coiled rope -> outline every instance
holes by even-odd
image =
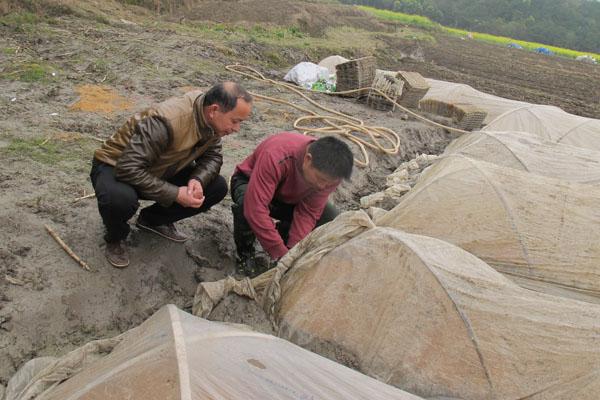
[[[355,162],[358,166],[365,167],[370,163],[367,148],[386,154],[394,155],[398,153],[400,142],[400,136],[393,130],[385,127],[365,125],[364,121],[346,114],[321,105],[304,94],[303,91],[322,93],[333,95],[346,95],[369,90],[376,92],[399,108],[418,119],[432,125],[461,134],[470,132],[446,126],[430,120],[402,106],[379,89],[371,87],[339,92],[321,92],[305,89],[298,86],[267,78],[254,68],[239,64],[225,66],[228,71],[256,80],[268,83],[291,91],[297,94],[314,106],[333,115],[320,115],[310,109],[279,99],[250,92],[255,98],[289,106],[308,114],[295,120],[293,127],[304,134],[314,133],[327,134],[336,134],[346,138],[358,146],[363,156],[363,161],[355,158]],[[326,127],[315,128],[307,125],[319,121],[326,123]],[[364,138],[368,137],[370,141]]]

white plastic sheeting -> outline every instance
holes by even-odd
[[[275,310],[281,336],[314,350],[328,344],[332,353],[347,357],[364,372],[423,397],[475,399],[530,400],[597,399],[600,388],[600,306],[538,293],[521,288],[472,255],[457,247],[433,238],[409,234],[390,228],[373,228],[333,249],[316,262],[308,263],[299,258],[281,279],[281,298]]]
[[[444,155],[461,154],[471,158],[493,163],[500,166],[518,169],[523,171],[573,182],[596,185],[600,185],[600,151],[589,150],[579,147],[542,140],[531,134],[523,132],[506,132],[481,131],[463,135],[456,139],[446,148]]]
[[[132,400],[275,399],[380,399],[417,400],[417,397],[382,383],[276,337],[257,333],[241,326],[211,322],[192,316],[171,305],[164,307],[143,324],[120,336],[120,341],[109,354],[77,371],[72,377],[36,399],[41,400],[71,400],[80,399],[115,400],[128,399]],[[33,378],[51,385],[52,370],[50,366]],[[23,400],[33,398],[24,394],[7,400]]]
[[[600,389],[599,369],[600,365],[600,306],[538,293],[521,288],[466,251],[440,240],[376,226],[364,211],[344,213],[330,223],[318,228],[292,249],[275,268],[254,279],[236,283],[252,287],[246,293],[262,305],[272,319],[280,336],[311,350],[354,367],[382,381],[427,398],[445,399],[560,400],[564,399],[595,400]],[[210,293],[214,302],[217,288],[224,288],[218,281],[199,284],[197,297]],[[201,301],[196,304],[210,305],[211,302]]]
[[[381,225],[438,238],[457,245],[477,256],[501,272],[522,280],[521,284],[542,290],[597,302],[600,292],[600,187],[573,183],[507,168],[457,155],[450,155],[425,170],[418,183],[402,200],[399,204],[376,222]]]
[[[468,85],[464,84],[436,80],[434,79],[426,79],[430,86],[429,90],[422,100],[432,99],[448,103],[465,103],[475,105],[488,113],[484,121],[485,125],[486,124],[508,111],[528,105],[529,103],[507,99],[482,92],[475,89]]]
[[[562,143],[594,150],[600,151],[600,120],[582,117],[568,113],[557,107],[544,105],[534,105],[530,104],[519,108],[508,111],[491,121],[483,130],[488,131],[521,131],[533,134],[541,139],[557,143]]]

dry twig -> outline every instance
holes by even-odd
[[[24,284],[26,283],[16,278],[14,278],[8,275],[5,275],[5,279],[10,283],[14,285],[22,286],[26,285]]]
[[[93,197],[95,196],[95,193],[91,193],[77,198],[73,200],[73,203],[75,203],[81,200]]]
[[[70,256],[76,261],[77,261],[84,270],[92,272],[92,269],[83,260],[72,251],[58,235],[52,228],[47,225],[44,225],[47,231],[64,250]]]

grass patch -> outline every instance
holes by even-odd
[[[74,162],[88,162],[94,149],[98,147],[98,143],[82,139],[66,141],[44,138],[25,139],[19,138],[11,140],[9,145],[0,149],[0,154],[6,157],[12,157],[21,160],[31,160],[46,165],[60,165],[64,166],[72,164]]]
[[[5,71],[0,74],[0,78],[25,82],[49,82],[55,79],[56,72],[57,70],[49,64],[32,62],[25,62],[23,63],[16,63],[7,67]]]
[[[25,11],[23,12],[18,12],[10,13],[0,17],[0,24],[5,26],[16,32],[23,33],[33,33],[39,29],[39,25],[44,23],[51,24],[56,23],[56,19],[52,17],[43,16],[30,12]]]
[[[279,51],[265,51],[264,56],[266,61],[268,65],[271,65],[277,67],[287,66],[287,61],[283,59]]]
[[[251,27],[240,25],[219,23],[201,22],[188,22],[181,24],[168,24],[166,28],[174,30],[178,33],[196,36],[200,36],[205,39],[222,40],[225,38],[229,40],[237,38],[250,38],[258,42],[276,42],[287,41],[291,39],[296,39],[303,38],[307,36],[299,27],[295,26],[284,27],[278,26],[269,26],[255,25]]]
[[[1,153],[21,159],[30,159],[45,164],[53,164],[61,161],[62,158],[60,149],[56,144],[46,140],[46,139],[41,138],[39,139],[15,139],[6,147],[0,150]]]
[[[258,44],[269,48],[270,52],[265,55],[265,63],[272,66],[279,66],[287,62],[284,57],[276,53],[280,48],[297,49],[304,53],[315,54],[320,53],[326,48],[330,54],[340,53],[370,55],[376,47],[381,44],[376,34],[365,30],[348,27],[337,27],[327,29],[323,37],[313,37],[297,26],[285,26],[255,25],[250,27],[237,24],[229,24],[191,21],[179,24],[160,22],[160,28],[169,30],[185,36],[199,37],[205,40],[211,41],[215,49],[227,56],[237,56],[237,52],[230,48],[232,42],[246,43],[246,42]]]
[[[427,17],[416,15],[407,14],[365,6],[358,6],[358,8],[375,16],[380,19],[418,27],[430,30],[440,30],[441,25],[432,21]]]
[[[285,27],[278,27],[266,28],[260,25],[256,25],[249,29],[248,34],[253,38],[259,38],[278,41],[279,40],[285,40],[295,38],[303,38],[306,36],[299,28],[295,26]]]
[[[336,27],[327,29],[323,39],[316,39],[313,44],[319,47],[325,47],[339,50],[341,52],[347,51],[352,52],[357,52],[367,54],[371,54],[373,50],[379,46],[380,42],[376,39],[376,35],[370,32],[360,29],[345,26],[341,27]]]
[[[11,47],[5,47],[7,48],[2,48],[1,52],[5,55],[13,55],[17,54],[17,48]]]
[[[34,25],[38,23],[42,20],[39,16],[33,13],[29,12],[17,12],[13,13],[10,13],[1,17],[0,18],[0,24],[7,26],[14,29],[26,25]]]

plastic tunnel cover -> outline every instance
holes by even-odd
[[[312,353],[279,338],[254,332],[247,327],[208,321],[188,314],[171,305],[162,308],[141,325],[123,334],[120,343],[109,354],[73,373],[71,378],[52,389],[52,377],[63,372],[51,368],[36,376],[50,387],[45,394],[36,398],[40,400],[113,400],[129,399],[136,400],[264,399],[375,399],[417,400],[418,397],[390,386]],[[32,398],[19,396],[7,400],[23,400]]]
[[[600,387],[597,371],[600,359],[600,350],[595,344],[600,337],[600,306],[538,293],[521,288],[472,255],[457,247],[437,239],[409,234],[390,228],[376,228],[363,233],[334,249],[311,267],[289,272],[300,276],[282,280],[282,295],[277,314],[282,336],[316,350],[328,349],[339,357],[350,354],[361,371],[425,397],[443,396],[470,399],[562,399],[567,398],[594,399]]]
[[[475,159],[492,163],[500,166],[513,168],[536,174],[573,182],[595,185],[600,185],[600,151],[590,150],[565,144],[541,140],[533,135],[523,132],[510,132],[481,131],[464,135],[452,142],[446,149],[444,155],[459,154]]]
[[[422,174],[418,183],[397,206],[378,220],[378,224],[438,238],[457,245],[479,257],[501,272],[528,281],[518,282],[542,290],[597,301],[593,296],[600,296],[600,247],[596,244],[600,243],[600,210],[597,205],[600,200],[600,188],[541,176],[470,159],[460,155],[449,155],[432,166]]]

